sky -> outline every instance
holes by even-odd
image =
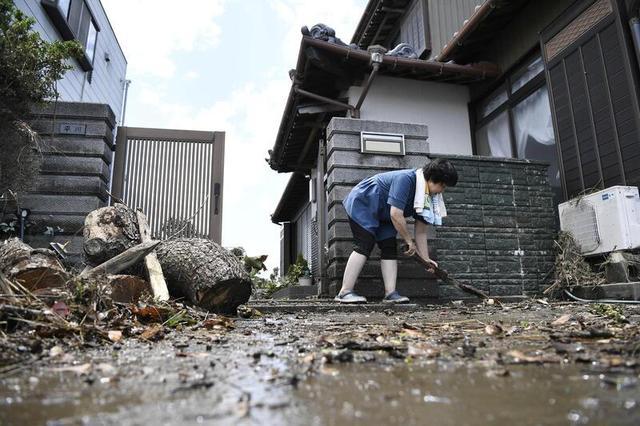
[[[300,27],[323,23],[335,29],[337,37],[348,43],[365,8],[367,0],[204,0],[101,0],[128,62],[127,77],[131,82],[127,98],[125,126],[226,132],[222,244],[226,247],[242,246],[250,256],[269,255],[266,264],[269,270],[279,265],[279,249],[280,227],[269,220],[291,175],[274,172],[266,163],[267,151],[273,147],[291,83],[287,72],[295,66],[301,38]]]

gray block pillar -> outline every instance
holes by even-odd
[[[93,210],[107,205],[110,176],[110,167],[113,157],[115,122],[115,117],[109,106],[104,104],[74,103],[59,102],[49,104],[35,111],[32,125],[42,138],[43,158],[42,167],[36,182],[35,190],[23,196],[20,206],[31,210],[25,237],[26,242],[35,247],[48,247],[49,242],[69,243],[66,248],[72,255],[72,261],[79,261],[82,250],[82,229],[86,214]]]
[[[428,136],[428,127],[424,125],[363,120],[343,118],[333,118],[327,128],[327,167],[326,180],[328,221],[327,244],[328,248],[327,271],[331,295],[335,294],[340,287],[347,259],[352,251],[352,236],[342,202],[352,188],[363,179],[378,173],[401,169],[420,167],[429,161],[427,155],[429,151]],[[400,259],[398,271],[398,290],[409,297],[420,298],[430,298],[438,296],[437,282],[421,266],[410,260]],[[361,131],[369,132],[403,134],[405,139],[405,156],[361,153]],[[368,297],[382,298],[385,293],[380,270],[380,254],[377,246],[364,268],[356,285],[356,292]],[[413,234],[413,225],[409,230]]]

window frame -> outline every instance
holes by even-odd
[[[535,48],[530,52],[507,72],[494,84],[474,101],[470,105],[470,114],[473,119],[473,130],[472,137],[473,145],[472,150],[474,155],[478,155],[477,137],[476,135],[478,130],[493,120],[502,113],[507,111],[510,141],[510,145],[512,154],[512,158],[518,158],[514,129],[513,109],[522,101],[546,84],[545,70],[544,68],[536,75],[514,92],[512,92],[512,81],[521,75],[520,71],[535,61],[541,54],[539,48]],[[481,117],[480,110],[488,97],[501,88],[505,88],[508,99],[484,117]]]
[[[64,40],[77,40],[83,47],[83,55],[77,59],[81,67],[84,71],[91,72],[94,67],[95,54],[97,50],[100,28],[91,9],[86,0],[70,0],[68,8],[66,12],[61,9],[59,0],[40,0],[41,4],[44,8],[56,28]],[[87,49],[89,32],[88,29],[92,23],[96,31],[94,46],[94,51],[91,58],[87,53]],[[73,7],[80,8],[77,26],[69,21]],[[84,35],[82,29],[85,24],[88,28]]]

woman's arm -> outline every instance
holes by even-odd
[[[414,242],[407,228],[406,220],[404,217],[403,210],[400,209],[394,206],[390,206],[390,215],[392,223],[394,227],[408,246],[408,248],[405,253],[405,254],[409,256],[413,255],[416,251],[416,247]]]
[[[427,235],[428,229],[428,225],[424,222],[420,220],[416,220],[414,225],[416,246],[417,248],[417,253],[424,259],[431,263],[437,267],[438,266],[436,262],[430,259],[428,249]]]

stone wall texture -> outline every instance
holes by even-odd
[[[482,157],[429,154],[427,126],[340,118],[334,118],[327,128],[327,174],[326,178],[328,218],[327,248],[328,252],[328,273],[331,291],[339,289],[346,262],[352,250],[352,237],[345,211],[341,203],[353,186],[363,179],[377,173],[405,168],[421,167],[432,158],[449,158],[460,172],[458,186],[446,189],[445,200],[449,216],[444,220],[444,226],[431,229],[429,235],[430,256],[454,277],[497,296],[513,296],[539,293],[549,278],[553,260],[553,239],[555,235],[555,222],[551,188],[548,183],[545,164],[524,160],[507,160]],[[398,290],[409,297],[425,299],[436,298],[463,298],[468,296],[454,288],[440,283],[412,260],[400,259],[398,271]],[[404,134],[406,141],[406,156],[360,154],[360,131]],[[383,297],[383,287],[379,263],[379,252],[377,247],[364,268],[356,285],[356,291],[368,297]],[[414,225],[409,219],[411,234]]]
[[[101,104],[56,102],[35,111],[32,125],[42,138],[43,156],[43,164],[37,180],[35,190],[22,198],[21,206],[32,210],[28,220],[29,226],[26,232],[25,241],[35,247],[47,247],[50,242],[69,243],[66,247],[72,262],[81,260],[82,246],[82,229],[87,212],[107,205],[110,176],[110,167],[113,157],[115,122],[115,116],[108,105]]]

